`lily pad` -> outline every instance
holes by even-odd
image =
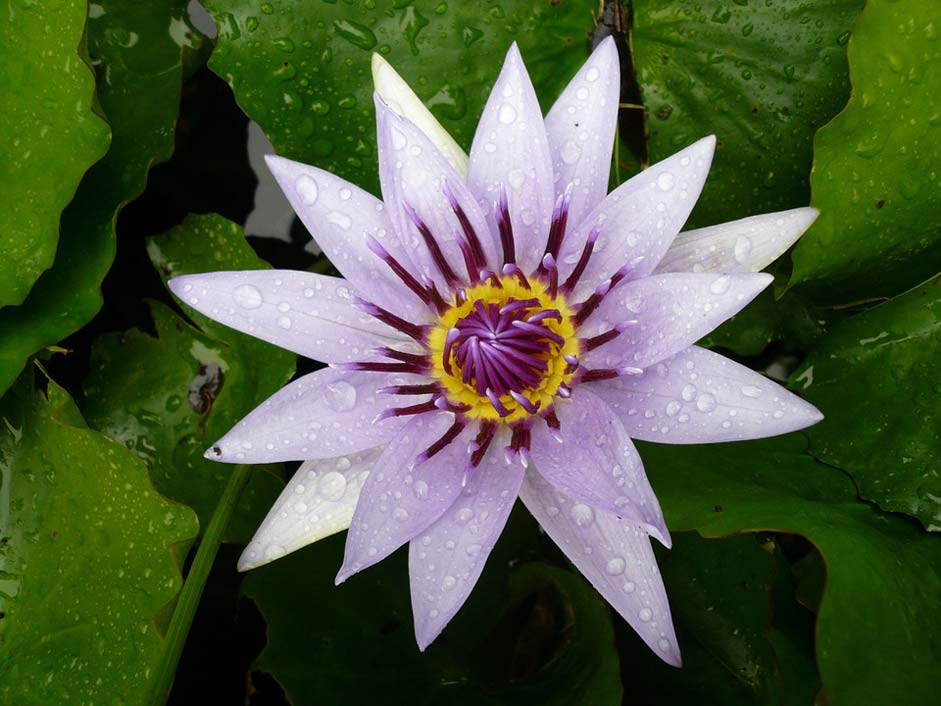
[[[175,545],[193,540],[198,527],[191,510],[162,498],[151,486],[145,464],[116,442],[86,427],[68,393],[49,380],[45,392],[33,388],[31,370],[0,402],[0,469],[3,492],[0,522],[0,702],[22,706],[75,703],[141,703],[145,696],[149,673],[163,646],[155,627],[155,615],[175,596],[181,585],[179,569],[170,552]]]
[[[899,706],[933,704],[938,693],[930,676],[937,671],[936,637],[929,627],[941,622],[941,611],[937,599],[941,586],[941,538],[927,534],[902,517],[890,515],[857,500],[855,486],[843,472],[815,461],[806,451],[804,438],[796,434],[769,440],[687,447],[639,444],[652,483],[661,502],[669,526],[675,531],[695,530],[707,538],[763,530],[802,534],[820,551],[827,568],[827,586],[818,613],[816,652],[826,702],[833,705]],[[872,645],[879,645],[878,658],[873,658]]]
[[[245,579],[244,592],[256,603],[266,620],[268,643],[253,668],[272,674],[293,704],[360,704],[375,701],[421,704],[558,704],[589,703],[601,706],[620,704],[622,696],[610,611],[595,590],[574,573],[539,562],[518,562],[540,542],[534,521],[518,506],[474,592],[460,613],[423,655],[414,643],[405,552],[401,551],[336,588],[332,579],[341,562],[344,537],[334,536],[254,571]]]
[[[824,421],[808,429],[812,453],[822,461],[841,468],[853,476],[861,496],[885,509],[914,515],[930,530],[941,532],[941,377],[938,373],[938,362],[941,357],[941,275],[897,298],[873,308],[843,323],[823,339],[791,379],[792,386],[825,414]]]
[[[88,24],[88,49],[95,67],[108,79],[100,81],[97,97],[112,129],[112,142],[107,155],[86,173],[71,203],[62,214],[60,241],[53,266],[41,276],[22,305],[0,309],[0,393],[7,389],[23,368],[28,357],[79,329],[93,317],[102,304],[100,285],[115,255],[114,225],[119,208],[142,192],[150,166],[172,155],[181,84],[181,53],[199,41],[187,28],[185,0],[165,0],[141,3],[134,0],[100,0]]]
[[[476,0],[465,2],[415,3],[385,0],[357,4],[355,13],[349,3],[273,0],[259,4],[253,0],[210,0],[205,3],[219,27],[219,39],[209,66],[231,84],[241,108],[262,126],[279,154],[330,170],[370,190],[378,192],[377,161],[370,53],[381,52],[410,84],[462,146],[469,147],[478,119],[510,43],[517,40],[545,110],[588,55],[588,35],[594,28],[591,3]]]
[[[109,127],[93,112],[94,74],[82,57],[87,9],[85,0],[53,0],[39,4],[9,3],[0,31],[0,63],[5,68],[0,75],[0,132],[6,136],[0,145],[0,181],[4,197],[0,201],[0,222],[5,224],[0,234],[0,282],[0,307],[21,303],[38,276],[52,265],[59,236],[59,219],[63,209],[69,203],[85,171],[108,151]]]
[[[937,165],[941,162],[941,44],[936,3],[919,0],[871,0],[850,40],[848,53],[854,94],[844,111],[816,135],[814,144],[813,203],[822,214],[794,251],[794,269],[791,284],[806,284],[820,302],[839,303],[898,294],[941,270],[941,191],[938,187]]]
[[[621,640],[629,646],[621,652],[625,683],[631,683],[632,703],[696,704],[722,706],[745,704],[812,704],[815,686],[812,621],[781,620],[779,613],[795,609],[813,616],[794,602],[794,591],[788,576],[790,568],[782,559],[773,540],[762,543],[754,534],[721,539],[704,539],[693,532],[675,533],[672,550],[658,552],[658,560],[670,598],[677,635],[683,654],[683,668],[677,671],[662,662],[636,639]],[[796,636],[802,641],[795,649],[779,638],[779,631],[796,624],[804,630]],[[804,701],[789,700],[790,693],[802,693]]]
[[[843,107],[849,94],[845,43],[864,0],[778,0],[774,2],[711,0],[700,2],[665,0],[638,0],[634,1],[633,46],[635,69],[647,114],[648,150],[651,163],[666,157],[710,132],[719,138],[713,166],[701,198],[690,219],[690,225],[708,225],[760,213],[808,204],[810,193],[808,182],[814,133]]]
[[[203,458],[204,451],[250,411],[285,384],[294,373],[295,355],[215,323],[187,308],[188,312],[204,331],[193,329],[163,304],[150,303],[156,337],[138,330],[102,336],[93,347],[90,375],[84,385],[85,401],[82,407],[91,426],[122,442],[149,463],[156,488],[169,497],[184,502],[197,512],[204,527],[209,521],[233,468]],[[164,278],[190,273],[226,269],[258,269],[266,266],[248,246],[240,227],[216,215],[191,216],[178,227],[149,241],[149,252],[156,268]],[[228,541],[247,543],[283,487],[277,467],[259,466],[251,477],[225,536]]]

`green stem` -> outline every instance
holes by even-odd
[[[236,465],[233,470],[221,497],[205,530],[193,561],[184,583],[165,638],[163,653],[154,673],[149,701],[150,706],[164,706],[169,695],[179,660],[204,588],[227,526],[251,471],[248,465]]]

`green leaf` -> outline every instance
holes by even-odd
[[[636,73],[647,112],[649,161],[661,160],[706,134],[714,133],[719,138],[714,162],[702,196],[689,224],[705,225],[806,204],[809,196],[807,177],[812,157],[811,142],[815,131],[841,109],[848,96],[845,42],[864,0],[778,0],[774,2],[711,0],[695,3],[670,0],[634,0],[633,48]]]
[[[39,4],[21,2],[8,4],[0,32],[0,106],[0,131],[5,137],[0,144],[0,222],[5,226],[0,232],[0,283],[0,306],[20,304],[39,275],[51,266],[59,239],[59,215],[71,199],[84,172],[108,150],[109,128],[92,110],[94,75],[79,54],[84,52],[84,37],[87,8],[85,0],[53,0]]]
[[[213,322],[187,308],[187,312],[202,326],[205,334],[189,326],[163,304],[150,303],[156,337],[138,330],[101,336],[93,346],[90,373],[84,385],[85,399],[83,410],[90,425],[116,439],[147,461],[158,491],[195,509],[205,528],[232,471],[232,467],[202,458],[205,450],[251,410],[283,386],[294,373],[295,355]],[[149,241],[148,247],[155,266],[164,278],[209,270],[266,268],[246,242],[240,227],[216,215],[191,216],[170,232]],[[248,542],[283,486],[275,467],[256,466],[225,535],[226,541]]]
[[[610,611],[596,592],[576,574],[538,562],[519,563],[519,556],[532,554],[540,540],[533,519],[518,506],[470,599],[441,636],[423,654],[418,651],[413,634],[405,551],[401,551],[336,588],[332,577],[341,562],[344,538],[336,535],[252,572],[245,580],[244,591],[257,604],[268,624],[268,643],[254,668],[272,673],[295,706],[328,702],[336,705],[374,702],[424,704],[595,704],[599,706],[620,704],[622,695]]]
[[[791,284],[808,283],[818,300],[834,303],[879,296],[891,296],[912,287],[941,269],[941,191],[937,186],[937,169],[941,156],[941,50],[936,3],[919,0],[871,0],[849,42],[849,59],[854,94],[845,110],[817,134],[814,145],[813,204],[821,210],[820,218],[802,239],[794,253],[794,270]]]
[[[763,545],[752,535],[710,541],[691,533],[676,533],[672,549],[658,552],[658,560],[670,598],[674,622],[683,656],[683,669],[677,670],[663,663],[636,638],[629,641],[630,652],[621,654],[635,703],[695,704],[723,706],[754,704],[813,703],[814,675],[812,623],[804,622],[803,644],[796,648],[779,639],[777,605],[782,610],[797,608],[786,572],[790,569],[781,559],[773,541]],[[802,691],[810,697],[803,701],[787,701],[789,691]],[[776,644],[789,660],[782,670]]]
[[[157,2],[138,2],[134,0],[101,0],[88,25],[88,49],[103,78],[98,87],[98,99],[114,133],[108,154],[85,174],[74,198],[62,215],[61,236],[53,267],[42,275],[22,306],[0,309],[0,393],[7,389],[32,354],[74,332],[90,320],[101,306],[100,285],[115,255],[114,225],[120,208],[143,191],[149,166],[172,155],[181,84],[181,51],[193,41],[184,19],[186,15],[186,0],[161,0]]]
[[[69,395],[50,380],[45,394],[31,388],[32,370],[0,401],[0,469],[4,502],[0,506],[0,702],[21,706],[76,703],[139,703],[162,644],[155,626],[155,615],[180,589],[179,567],[171,555],[172,546],[192,540],[197,530],[195,518],[187,508],[164,500],[150,485],[145,464],[117,443],[86,427]]]
[[[169,498],[186,504],[196,511],[202,527],[207,525],[233,467],[203,459],[203,452],[249,411],[279,388],[293,370],[293,358],[272,350],[271,358],[289,358],[276,368],[269,367],[270,358],[258,356],[260,345],[240,347],[204,335],[186,324],[161,303],[150,302],[157,337],[135,330],[102,336],[93,347],[90,373],[84,384],[85,400],[82,406],[89,425],[120,442],[148,463],[156,489]],[[224,534],[226,541],[247,543],[284,486],[277,467],[254,466],[248,485],[240,496],[235,515]]]
[[[347,3],[311,2],[304,0],[274,0],[260,4],[252,0],[209,0],[205,4],[215,18],[221,33],[209,66],[231,84],[241,107],[264,128],[279,154],[330,170],[377,193],[377,161],[370,55],[375,51],[385,55],[462,146],[469,147],[481,111],[511,42],[517,40],[545,109],[588,55],[588,35],[594,27],[591,2],[474,1],[415,4],[393,0],[358,3],[355,10]]]
[[[941,479],[938,472],[941,461],[941,377],[938,373],[938,362],[941,357],[941,276],[937,276],[925,284],[844,322],[823,339],[791,379],[792,385],[826,415],[824,421],[808,430],[813,455],[848,472],[855,480],[861,496],[886,509],[914,515],[929,529],[941,531]]]
[[[836,312],[818,309],[800,293],[788,292],[781,300],[775,300],[773,289],[768,289],[763,292],[742,311],[726,321],[700,341],[700,345],[712,348],[725,348],[745,357],[760,354],[773,341],[783,341],[789,351],[806,351],[824,333],[831,322],[837,318]]]
[[[827,704],[840,705],[897,706],[933,704],[937,695],[933,677],[937,664],[935,636],[930,627],[941,622],[941,610],[937,598],[941,589],[941,538],[926,534],[901,517],[885,514],[857,500],[854,484],[841,471],[818,463],[805,452],[803,438],[797,434],[762,441],[689,447],[640,444],[643,459],[672,531],[696,530],[708,538],[765,529],[804,535],[820,552],[828,569],[827,586],[819,611],[817,626],[817,657]],[[873,646],[878,646],[879,660],[873,660]]]

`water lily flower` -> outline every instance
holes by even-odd
[[[326,171],[275,156],[267,161],[297,213],[344,278],[294,271],[215,272],[174,278],[169,287],[188,305],[219,322],[330,366],[302,377],[272,396],[211,447],[206,457],[229,463],[303,462],[240,559],[240,570],[256,567],[337,531],[349,528],[338,584],[407,544],[416,640],[421,650],[433,641],[468,597],[518,497],[579,570],[664,661],[679,666],[680,655],[650,536],[670,547],[669,531],[632,439],[681,444],[743,440],[789,432],[820,420],[817,409],[760,375],[694,343],[743,307],[773,280],[759,271],[784,251],[813,221],[817,212],[805,207],[678,234],[702,191],[716,139],[703,138],[606,194],[618,106],[619,59],[612,39],[599,45],[544,119],[517,46],[510,47],[467,156],[390,66],[377,56],[374,65],[382,201]]]

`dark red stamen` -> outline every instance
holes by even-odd
[[[428,326],[414,324],[405,320],[378,306],[354,296],[353,303],[363,312],[404,333],[420,343],[425,343],[429,330]]]
[[[410,204],[404,201],[403,207],[407,215],[421,235],[438,269],[444,277],[449,286],[453,287],[459,280],[444,255],[437,241],[428,227]]]
[[[573,291],[585,269],[590,259],[596,242],[601,232],[601,224],[597,224],[589,233],[579,259],[574,269],[562,286],[562,291],[567,295]]]
[[[469,445],[469,450],[472,450],[471,463],[476,468],[481,461],[494,437],[496,430],[496,423],[487,421],[482,423],[476,439]]]
[[[497,204],[496,219],[500,235],[503,252],[503,260],[505,264],[515,264],[516,260],[514,236],[509,211],[506,191],[504,189]]]
[[[475,265],[472,270],[468,265],[468,273],[477,271],[486,266],[486,260],[480,240],[475,230],[471,224],[465,212],[459,203],[449,184],[446,182],[444,188],[444,193],[461,226],[465,236],[470,255]],[[474,279],[472,274],[471,279]]]
[[[448,430],[436,441],[427,449],[418,456],[416,462],[421,463],[429,459],[438,453],[451,443],[463,430],[466,424],[460,420],[456,420]]]
[[[383,394],[402,395],[413,395],[434,394],[440,392],[439,386],[435,383],[427,384],[405,385],[388,386],[379,389],[378,392]]]
[[[438,408],[433,400],[422,403],[404,407],[390,408],[383,411],[377,418],[378,421],[393,417],[407,416],[427,413],[436,411]]]
[[[412,276],[401,264],[397,259],[390,255],[380,243],[373,236],[368,236],[367,245],[370,250],[387,264],[400,280],[427,305],[437,310],[440,315],[445,310],[435,301],[429,291]]]

